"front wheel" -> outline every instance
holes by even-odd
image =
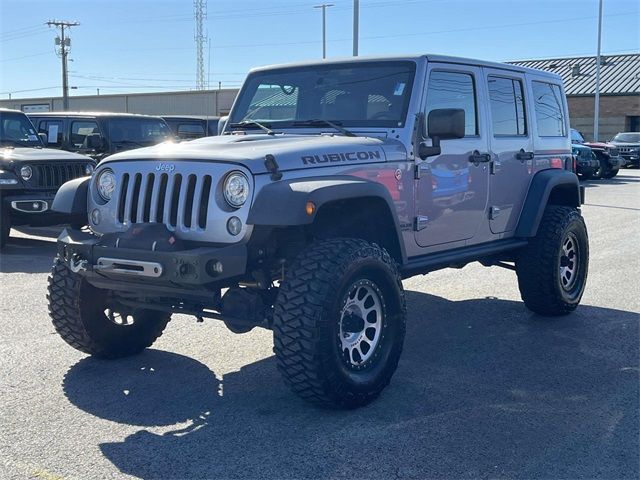
[[[604,178],[609,179],[614,177],[619,173],[619,169],[609,169],[611,170],[607,170],[602,176]]]
[[[537,234],[520,253],[516,262],[516,270],[520,292],[523,300],[528,308],[538,314],[550,316],[566,315],[576,309],[582,297],[585,288],[588,270],[589,247],[586,226],[582,217],[576,208],[550,205],[545,210]]]
[[[56,257],[48,282],[48,291],[49,311],[54,327],[63,340],[76,349],[94,356],[104,358],[118,358],[134,355],[149,347],[162,333],[170,318],[169,314],[143,309],[128,309],[109,300],[108,292],[94,287],[79,275],[71,271],[60,258]]]
[[[352,408],[364,405],[375,399],[389,382],[397,366],[402,349],[405,332],[406,312],[404,293],[397,267],[387,252],[376,244],[356,239],[331,239],[313,244],[295,259],[280,289],[274,310],[274,341],[278,367],[291,389],[302,398],[318,405],[342,408]]]

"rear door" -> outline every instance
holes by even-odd
[[[497,234],[514,231],[516,227],[533,171],[534,159],[534,147],[528,115],[528,102],[524,74],[513,71],[483,68],[489,107],[489,137],[493,161],[490,167],[489,184],[489,206],[488,213],[491,232]]]
[[[465,65],[429,63],[427,74],[427,88],[423,110],[426,119],[433,109],[456,108],[465,110],[465,138],[441,141],[442,155],[430,157],[423,161],[417,160],[416,171],[416,208],[417,216],[415,220],[416,242],[423,247],[462,241],[473,243],[483,240],[474,237],[480,226],[487,222],[486,215],[488,173],[489,158],[484,107],[482,91],[478,86],[482,80],[482,68]]]

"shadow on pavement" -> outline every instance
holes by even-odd
[[[581,181],[580,184],[588,188],[598,187],[602,185],[623,185],[632,183],[636,183],[640,182],[640,176],[634,175],[626,175],[621,173],[616,176],[610,179],[605,179]]]
[[[494,299],[453,301],[417,292],[406,292],[410,315],[404,354],[392,383],[375,403],[356,411],[331,411],[312,408],[287,391],[277,373],[273,357],[246,366],[220,380],[202,363],[177,354],[153,350],[129,359],[108,362],[86,358],[70,368],[64,380],[64,392],[71,403],[97,417],[143,428],[124,439],[98,445],[102,452],[121,472],[143,478],[345,478],[450,478],[473,477],[548,478],[638,478],[638,447],[638,313],[585,306],[566,318],[548,319],[530,314],[521,303]]]
[[[22,237],[10,237],[9,241],[0,254],[0,273],[45,273],[50,271],[54,256],[56,255],[56,242]]]

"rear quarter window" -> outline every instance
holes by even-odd
[[[538,81],[532,81],[532,91],[534,98],[534,107],[538,136],[543,137],[562,137],[566,136],[566,124],[562,96],[562,91],[559,85]]]

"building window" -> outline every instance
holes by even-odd
[[[561,88],[558,85],[535,81],[532,81],[532,87],[534,98],[537,130],[540,137],[561,137],[566,135],[565,124],[565,119],[563,109]]]
[[[526,127],[523,88],[522,84],[519,80],[508,78],[493,76],[488,76],[488,84],[492,119],[493,133],[496,136],[514,136],[527,134]]]
[[[640,132],[640,116],[627,116],[626,119],[626,131],[631,132]]]

